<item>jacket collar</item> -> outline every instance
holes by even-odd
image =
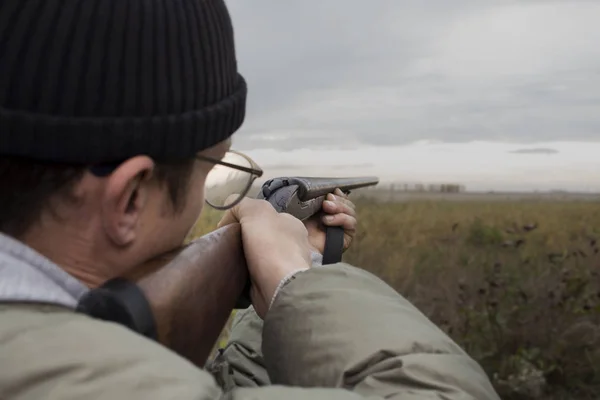
[[[25,244],[7,235],[0,233],[0,302],[30,302],[52,304],[75,309],[79,298],[89,290],[85,285],[67,273],[56,264]]]

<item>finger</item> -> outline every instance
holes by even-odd
[[[220,227],[237,222],[242,222],[243,218],[254,217],[259,217],[272,213],[276,213],[275,209],[265,200],[261,200],[248,198],[244,198],[237,204],[226,212],[217,226]],[[227,202],[235,200],[239,195],[232,195],[228,197]]]
[[[338,188],[332,193],[335,194],[337,196],[347,199],[348,199],[351,192],[350,190],[346,191],[343,191],[339,188]]]
[[[353,209],[355,209],[355,205],[352,201],[347,198],[335,195],[331,193],[329,194],[328,194],[326,199],[333,202],[340,203],[344,204]]]
[[[235,218],[231,213],[230,210],[226,210],[223,215],[217,224],[217,228],[221,228],[221,227],[229,225],[233,223],[238,222]]]
[[[352,207],[346,203],[339,200],[335,201],[327,200],[323,202],[323,210],[328,214],[337,214],[341,213],[343,214],[347,214],[354,217],[356,216],[356,210]]]
[[[346,198],[349,196],[340,189],[341,188],[336,188],[334,192],[334,194],[341,197]]]
[[[354,234],[345,233],[344,236],[344,240],[343,251],[345,252],[350,246],[353,239]]]
[[[225,211],[220,221],[218,222],[217,227],[218,228],[234,223],[239,222],[236,218],[234,214],[232,214],[231,209]],[[239,195],[233,194],[229,196],[226,198],[225,203],[226,204],[230,202],[235,201],[238,196]]]
[[[327,215],[323,217],[322,222],[327,226],[336,226],[343,227],[346,232],[355,231],[357,226],[357,221],[354,216],[343,213],[332,215]]]

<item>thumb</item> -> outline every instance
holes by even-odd
[[[230,224],[239,222],[238,215],[240,214],[238,210],[239,205],[245,201],[243,200],[230,209],[226,210],[220,221],[217,223],[217,229]],[[236,194],[232,194],[226,199],[225,203],[228,203],[230,201],[234,201],[239,196]]]
[[[219,228],[226,225],[236,222],[242,223],[242,220],[246,218],[258,218],[271,217],[278,214],[272,205],[268,201],[260,199],[244,198],[243,200],[229,210],[222,218],[218,225]]]

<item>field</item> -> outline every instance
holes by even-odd
[[[511,201],[443,201],[435,198],[385,202],[364,198],[356,198],[359,214],[359,232],[351,248],[344,256],[345,261],[378,275],[409,299],[483,365],[503,399],[597,399],[600,389],[600,201],[538,201],[523,199]],[[213,229],[219,218],[217,213],[206,210],[207,214],[200,220],[195,233],[202,234]]]

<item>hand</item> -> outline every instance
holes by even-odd
[[[348,249],[356,232],[357,223],[355,206],[339,188],[334,191],[334,194],[329,194],[323,204],[323,213],[319,213],[304,222],[308,232],[309,237],[309,241],[313,249],[323,254],[325,246],[326,236],[326,226],[340,226],[344,228],[344,251]]]
[[[294,271],[308,269],[311,265],[310,247],[307,230],[301,221],[291,215],[283,213],[277,213],[270,203],[264,200],[246,198],[226,213],[218,224],[218,228],[238,221],[241,225],[244,251],[252,283],[251,294],[251,299],[256,312],[262,319],[266,315],[272,299],[281,280]]]

